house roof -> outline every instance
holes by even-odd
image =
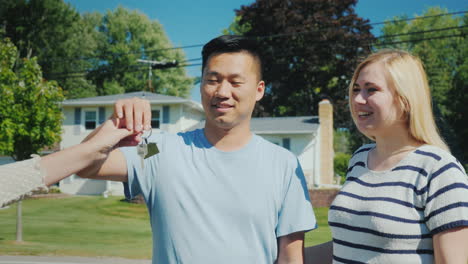
[[[62,102],[62,106],[70,106],[105,105],[113,105],[117,100],[130,98],[137,97],[147,99],[152,104],[185,104],[198,109],[203,110],[200,104],[194,101],[187,99],[179,97],[159,94],[143,91],[139,91],[137,92],[132,92],[123,94],[119,94],[102,96],[83,98],[66,100]]]
[[[313,133],[317,131],[319,126],[319,120],[318,116],[301,116],[297,117],[267,117],[251,118],[251,129],[254,133],[259,134],[306,134]],[[189,129],[190,130],[204,127],[205,122],[201,120],[201,122]]]

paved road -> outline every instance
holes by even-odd
[[[76,257],[55,257],[33,256],[0,256],[0,264],[63,264],[149,264],[152,262],[149,260],[138,260],[118,258],[98,258]]]

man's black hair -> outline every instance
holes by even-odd
[[[224,35],[213,39],[203,46],[202,55],[202,75],[205,68],[207,62],[210,56],[214,54],[228,53],[239,52],[246,52],[253,56],[257,60],[259,64],[260,74],[259,78],[261,81],[263,74],[263,68],[261,56],[258,43],[254,39],[242,36],[236,35]]]

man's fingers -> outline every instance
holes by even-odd
[[[125,99],[117,101],[114,106],[114,116],[120,119],[125,118],[125,127],[130,131],[134,131],[139,132],[145,130],[149,130],[151,126],[151,109],[149,101],[135,97],[130,99]]]
[[[151,128],[151,115],[152,115],[151,111],[151,107],[148,101],[145,105],[145,108],[143,112],[143,120],[144,130],[150,130]]]
[[[124,107],[124,115],[126,122],[126,128],[130,131],[134,130],[133,129],[133,113],[134,109],[133,108],[133,104],[125,104]]]
[[[123,118],[123,101],[120,100],[116,102],[114,106],[114,112],[113,117],[119,118]]]
[[[134,127],[135,131],[139,132],[143,130],[143,124],[142,126],[143,120],[143,111],[142,107],[138,105],[134,105],[133,117],[134,119]]]

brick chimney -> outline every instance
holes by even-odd
[[[320,181],[319,185],[328,184],[333,184],[334,170],[334,160],[333,137],[334,133],[333,128],[333,107],[329,100],[325,99],[319,103],[319,116],[320,126],[319,130],[320,136]]]

